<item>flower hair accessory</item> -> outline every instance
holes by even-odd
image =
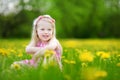
[[[48,22],[55,23],[55,20],[48,15],[42,15],[44,16],[39,16],[35,22],[35,26],[37,26],[38,22],[43,19],[48,19],[50,21]]]

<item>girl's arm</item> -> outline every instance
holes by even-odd
[[[54,50],[56,47],[55,43],[52,44],[42,48],[29,45],[26,47],[26,52],[30,54],[33,54],[37,53],[38,54],[39,53],[40,55],[40,52],[42,56],[44,54],[42,53],[46,50]]]
[[[51,43],[44,47],[39,49],[33,56],[34,60],[36,58],[40,58],[38,57],[43,56],[46,50],[55,50],[57,47],[57,43],[55,42],[53,43]]]
[[[26,52],[32,54],[33,54],[40,50],[40,48],[39,47],[35,47],[27,46],[26,48]]]
[[[35,42],[31,41],[29,45],[25,47],[27,48],[25,49],[26,53],[33,54],[34,54],[41,48],[34,46],[36,45]]]

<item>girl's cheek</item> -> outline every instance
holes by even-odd
[[[42,34],[44,32],[39,31],[38,34]]]

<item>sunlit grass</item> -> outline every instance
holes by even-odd
[[[38,67],[39,68],[35,68],[26,66],[22,66],[17,64],[13,64],[12,67],[10,67],[13,62],[25,59],[30,59],[32,55],[26,54],[25,50],[25,46],[29,43],[29,40],[27,38],[26,40],[22,39],[1,39],[0,42],[0,80],[119,80],[120,78],[119,76],[120,72],[120,40],[118,39],[101,39],[103,40],[97,39],[61,39],[60,41],[63,47],[63,53],[62,58],[63,70],[61,71],[57,65],[53,62],[52,61],[49,65],[43,66],[42,67],[40,63]],[[51,55],[49,51],[49,54],[44,55],[47,57]],[[53,54],[52,51],[51,54]]]

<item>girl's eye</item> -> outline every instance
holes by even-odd
[[[45,30],[43,29],[39,29],[43,31]]]
[[[48,31],[51,31],[53,29],[48,29]]]

